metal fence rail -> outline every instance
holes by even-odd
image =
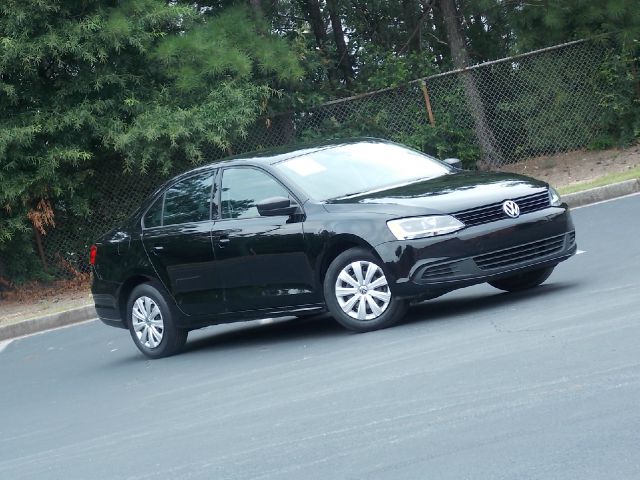
[[[306,111],[288,112],[259,120],[245,141],[233,146],[236,153],[319,139],[360,136],[374,136],[399,141],[441,158],[459,156],[468,167],[495,168],[527,158],[559,153],[587,147],[597,133],[597,120],[600,115],[598,73],[608,51],[593,41],[579,41],[416,80],[405,85],[333,101]],[[169,175],[124,173],[116,163],[111,169],[105,168],[93,181],[92,213],[85,217],[76,216],[67,210],[63,201],[54,206],[57,226],[44,237],[44,252],[50,272],[57,277],[68,277],[87,270],[87,251],[93,240],[123,219]],[[214,148],[204,148],[209,162],[222,158],[226,153]]]

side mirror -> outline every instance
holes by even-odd
[[[268,198],[256,203],[256,205],[258,212],[261,216],[289,216],[298,212],[298,206],[294,204],[292,206],[290,198],[280,197],[271,197],[273,198]]]
[[[461,170],[462,168],[462,162],[460,159],[454,158],[448,158],[443,160],[443,162],[456,169]]]

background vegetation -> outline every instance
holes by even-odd
[[[586,102],[599,105],[599,116],[586,122],[582,114],[568,115],[566,105],[587,77],[567,54],[564,88],[550,82],[546,93],[526,96],[511,88],[513,64],[493,83],[496,91],[509,91],[510,98],[491,103],[478,86],[479,77],[464,74],[459,82],[437,92],[439,115],[435,127],[425,121],[423,105],[407,106],[402,115],[416,120],[393,137],[440,157],[457,156],[471,164],[480,158],[487,166],[549,150],[577,148],[562,132],[597,127],[590,146],[598,149],[632,142],[640,138],[640,91],[639,68],[640,10],[632,0],[403,0],[395,3],[381,0],[222,0],[206,2],[147,0],[4,0],[0,7],[0,281],[14,284],[33,278],[47,279],[63,270],[72,276],[82,262],[73,260],[97,234],[88,219],[104,218],[110,224],[133,207],[140,193],[172,173],[217,157],[264,144],[261,131],[278,127],[283,142],[362,134],[389,136],[403,89],[420,98],[422,94],[416,79],[581,38],[592,38],[604,54],[589,78],[592,95]],[[326,101],[398,85],[401,89],[379,94],[376,106],[365,101],[355,111],[333,106],[319,113],[314,108]],[[550,70],[543,57],[518,73],[525,93],[527,82]],[[63,232],[73,232],[73,241],[53,259],[43,250]],[[119,177],[133,174],[140,182],[115,195]],[[505,138],[516,139],[505,147]]]

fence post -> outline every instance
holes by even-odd
[[[428,116],[429,121],[432,127],[435,127],[435,119],[432,110],[428,89],[425,80],[421,80],[420,84],[423,94],[427,110]]]

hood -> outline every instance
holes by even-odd
[[[434,178],[378,191],[370,192],[328,201],[325,206],[329,212],[338,212],[347,209],[352,210],[356,204],[365,211],[376,213],[383,213],[411,215],[451,213],[541,192],[547,187],[547,183],[521,175],[502,173],[461,171]]]

